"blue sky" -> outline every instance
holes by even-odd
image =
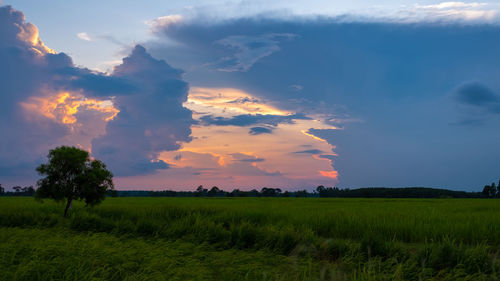
[[[200,184],[245,189],[264,185],[289,189],[312,188],[320,184],[344,187],[388,186],[421,186],[476,190],[499,177],[500,107],[500,6],[498,2],[383,1],[374,5],[367,1],[275,1],[270,5],[263,1],[104,1],[69,2],[65,1],[2,1],[26,15],[26,20],[38,28],[40,38],[49,49],[33,41],[23,41],[13,23],[22,24],[4,5],[6,27],[0,34],[6,38],[1,55],[9,63],[0,68],[5,87],[1,97],[6,108],[13,108],[1,117],[16,126],[3,125],[2,130],[13,132],[2,147],[15,143],[15,149],[3,153],[0,180],[9,184],[34,182],[33,166],[42,161],[47,149],[59,144],[80,145],[108,163],[116,175],[119,188],[191,188]],[[34,30],[23,22],[26,34]],[[31,54],[34,47],[43,55]],[[12,53],[12,45],[21,51]]]

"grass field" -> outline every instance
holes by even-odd
[[[294,198],[108,198],[99,206],[90,209],[76,203],[69,218],[62,218],[63,205],[47,201],[40,203],[31,198],[0,197],[0,280],[500,280],[500,262],[497,258],[500,250],[500,201],[484,199],[342,199]]]

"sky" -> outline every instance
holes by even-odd
[[[49,1],[5,0],[0,2],[0,119],[0,183],[8,188],[17,185],[34,185],[38,177],[34,168],[45,160],[48,150],[61,145],[73,145],[89,151],[93,157],[104,161],[115,176],[117,189],[193,190],[199,185],[210,187],[215,185],[226,190],[274,187],[286,190],[312,189],[319,185],[347,188],[420,186],[475,191],[500,177],[500,51],[500,2],[379,1],[375,6],[372,1],[241,1]]]

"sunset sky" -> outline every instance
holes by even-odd
[[[359,0],[351,1],[202,1],[59,1],[0,0],[0,183],[8,188],[17,185],[34,185],[38,177],[34,168],[45,160],[48,150],[60,145],[74,145],[90,151],[92,156],[105,162],[115,175],[117,189],[155,189],[194,190],[198,185],[217,186],[225,190],[276,187],[286,190],[312,189],[319,185],[355,188],[378,186],[394,187],[418,186],[477,191],[500,176],[500,2],[376,1]]]

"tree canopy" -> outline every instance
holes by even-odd
[[[58,201],[66,200],[67,202],[64,212],[64,216],[67,216],[68,209],[71,207],[73,200],[84,200],[87,205],[95,205],[100,203],[105,197],[107,192],[114,189],[111,172],[107,170],[106,165],[102,162],[95,159],[91,159],[88,152],[77,147],[61,146],[49,151],[48,158],[48,163],[40,165],[37,170],[40,175],[45,176],[37,182],[38,188],[36,192],[37,198],[49,198]]]

